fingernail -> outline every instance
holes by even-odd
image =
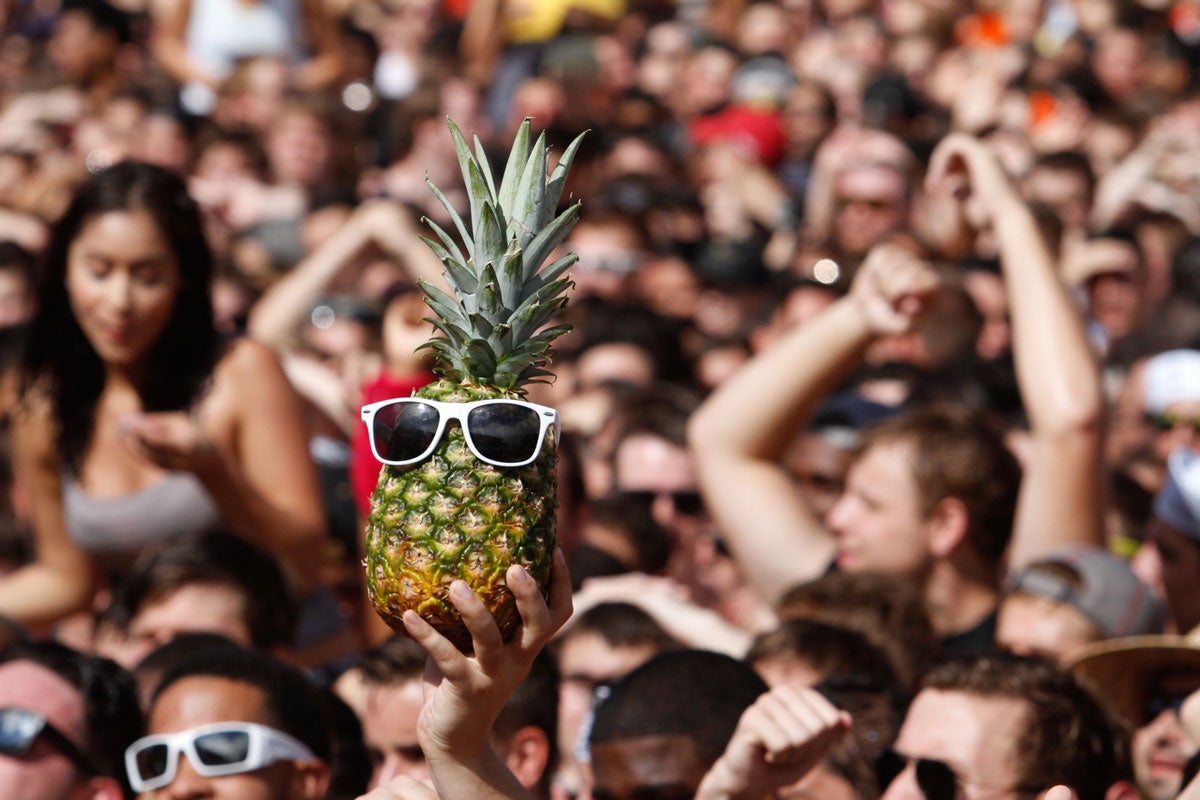
[[[426,632],[430,627],[428,623],[414,611],[410,609],[405,611],[402,616],[402,621],[406,629],[413,634]]]
[[[465,582],[460,580],[456,580],[450,585],[449,593],[453,599],[461,601],[469,599],[473,593]]]
[[[509,584],[520,586],[527,585],[531,580],[529,574],[519,565],[513,565],[509,568],[506,576]]]

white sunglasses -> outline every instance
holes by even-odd
[[[382,463],[393,466],[404,466],[422,461],[434,452],[444,433],[448,420],[458,421],[469,449],[481,461],[499,467],[520,467],[532,463],[539,455],[548,430],[553,424],[556,438],[560,427],[556,409],[516,399],[490,399],[459,403],[437,401],[414,397],[390,399],[363,406],[360,414],[368,429],[373,456]]]
[[[290,735],[266,726],[250,722],[230,721],[209,724],[170,734],[150,735],[137,740],[125,751],[125,766],[131,786],[138,793],[152,791],[171,785],[176,776],[180,754],[185,754],[194,772],[206,777],[218,777],[249,772],[280,761],[308,761],[316,758],[310,748]]]

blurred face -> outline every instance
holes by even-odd
[[[312,115],[299,111],[284,114],[269,130],[266,143],[269,162],[275,178],[281,184],[296,184],[310,187],[316,185],[324,176],[331,154],[331,149],[328,130],[322,122]]]
[[[92,218],[83,225],[68,251],[66,277],[67,291],[72,310],[86,338],[106,365],[121,370],[138,369],[170,321],[182,281],[177,259],[168,241],[147,211],[108,211]]]
[[[1180,447],[1188,447],[1195,450],[1200,443],[1200,433],[1196,430],[1200,422],[1200,401],[1178,401],[1168,406],[1163,414],[1155,416],[1151,421],[1154,432],[1154,452],[1159,461],[1165,464],[1171,452]]]
[[[685,448],[651,434],[635,434],[623,440],[619,445],[614,456],[615,486],[618,493],[645,493],[649,498],[651,511],[656,521],[677,536],[687,532],[694,532],[699,515],[690,505],[698,490],[690,457]],[[684,494],[688,497],[688,502],[683,501]]]
[[[52,59],[67,78],[72,81],[84,81],[106,58],[111,58],[115,52],[115,38],[109,33],[99,33],[85,11],[68,11],[59,18],[54,27],[49,46],[49,53]]]
[[[591,745],[594,786],[591,793],[593,800],[691,800],[710,765],[701,760],[691,739],[683,734],[641,737]]]
[[[1019,655],[1046,657],[1065,665],[1070,656],[1081,647],[1099,640],[1103,637],[1084,616],[1072,606],[1044,597],[1021,593],[1014,593],[1007,596],[1000,605],[996,636],[997,642],[1004,649]]]
[[[1143,278],[1140,257],[1136,249],[1127,242],[1111,240],[1087,242],[1087,257],[1092,275],[1086,283],[1090,314],[1114,339],[1130,332],[1142,314]]]
[[[889,234],[901,228],[906,220],[907,210],[907,192],[903,176],[892,168],[880,165],[864,165],[847,169],[837,176],[835,187],[835,216],[833,234],[835,242],[840,249],[851,255],[863,255],[872,246]]]
[[[1183,769],[1186,762],[1196,750],[1196,745],[1190,741],[1175,710],[1169,708],[1162,711],[1146,725],[1135,731],[1132,740],[1132,751],[1135,781],[1138,789],[1145,800],[1170,800],[1176,797],[1181,787]]]
[[[269,726],[277,726],[266,710],[266,696],[261,689],[242,682],[216,676],[190,676],[171,684],[159,695],[150,712],[147,728],[148,735],[177,732],[216,722],[239,721],[254,722]],[[203,798],[215,800],[317,800],[312,788],[301,788],[294,779],[295,769],[293,762],[276,762],[253,772],[215,777],[204,777],[194,771],[186,755],[180,754],[175,780],[167,786],[145,795],[150,800],[181,800],[185,798]]]
[[[1200,573],[1200,544],[1179,530],[1156,518],[1149,524],[1148,535],[1158,556],[1158,566],[1170,613],[1178,630],[1189,631],[1200,623],[1200,595],[1195,589]]]
[[[958,797],[1003,800],[1027,795],[1011,790],[1020,778],[1015,746],[1028,713],[1024,704],[1007,699],[980,697],[963,692],[926,689],[919,693],[910,707],[895,743],[895,751],[911,761],[885,791],[882,800],[924,800],[916,780],[914,759],[930,759],[942,762],[953,771],[960,789]]]
[[[837,564],[842,568],[853,571],[877,571],[902,574],[916,574],[927,564],[930,555],[920,507],[918,489],[912,474],[910,446],[899,442],[882,442],[870,446],[848,472],[845,491],[830,512],[827,521],[838,542]]]
[[[153,649],[169,642],[181,634],[202,632],[219,634],[247,647],[253,646],[246,618],[245,599],[240,591],[227,584],[187,584],[163,596],[146,602],[130,623],[130,637],[142,658]]]
[[[786,464],[795,477],[805,502],[819,518],[825,518],[843,495],[846,476],[854,457],[851,451],[838,445],[827,436],[816,433],[806,433],[801,435],[787,457]]]
[[[84,739],[83,698],[77,690],[50,670],[29,661],[15,660],[0,665],[0,707],[16,706],[40,713],[57,729],[78,745]],[[20,759],[0,754],[0,796],[14,800],[67,800],[79,797],[86,781],[69,759],[57,750],[45,736],[39,736],[25,756]]]
[[[597,687],[611,684],[645,662],[655,654],[655,648],[649,644],[633,646],[615,646],[608,644],[600,634],[588,631],[574,634],[563,640],[559,655],[559,668],[561,676],[559,718],[560,749],[563,754],[573,754],[584,720],[593,707]]]
[[[397,777],[406,776],[421,781],[428,781],[430,777],[421,746],[418,742],[417,725],[423,702],[423,689],[421,680],[410,680],[398,685],[370,685],[367,690],[365,712],[362,718],[363,736],[373,768],[370,787],[375,788]]]

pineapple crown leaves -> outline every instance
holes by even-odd
[[[448,123],[470,202],[469,224],[433,181],[425,181],[446,210],[460,241],[432,220],[425,220],[435,237],[420,236],[444,265],[452,294],[423,281],[421,287],[436,318],[430,319],[440,333],[425,345],[437,356],[439,374],[455,380],[490,384],[509,390],[552,376],[545,368],[554,354],[551,341],[568,330],[570,326],[549,324],[566,306],[568,289],[573,285],[566,273],[578,258],[571,253],[541,267],[578,220],[581,204],[577,201],[555,216],[570,167],[585,133],[576,137],[565,150],[552,173],[547,175],[549,157],[544,133],[532,142],[529,118],[519,127],[498,188],[481,141],[474,136],[474,151],[452,119]]]

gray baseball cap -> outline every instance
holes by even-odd
[[[1134,573],[1126,560],[1102,548],[1080,546],[1060,550],[1022,569],[1010,578],[1008,590],[1048,598],[1071,605],[1092,621],[1106,638],[1162,633],[1166,613],[1163,603]],[[1078,586],[1067,580],[1049,565],[1065,567],[1078,576]]]

